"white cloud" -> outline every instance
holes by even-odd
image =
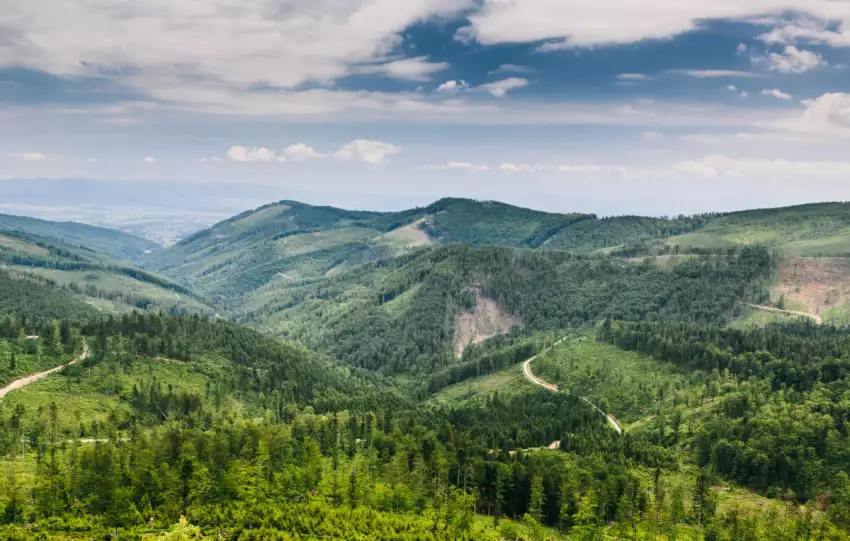
[[[740,43],[736,48],[736,54],[741,55],[745,53],[748,49],[748,47],[745,43]]]
[[[792,96],[778,89],[765,89],[760,92],[761,95],[772,96],[778,99],[787,100],[791,100]]]
[[[806,50],[800,50],[790,45],[785,47],[783,53],[769,53],[766,58],[768,69],[772,71],[779,71],[785,73],[803,73],[826,64],[819,54]]]
[[[492,168],[485,164],[476,164],[468,162],[463,162],[453,161],[445,164],[425,166],[425,169],[434,170],[448,170],[450,169],[467,171],[471,173],[479,173],[488,171]]]
[[[766,176],[774,178],[796,179],[803,178],[845,178],[850,175],[850,163],[844,162],[819,162],[784,160],[754,159],[736,159],[721,155],[714,155],[695,160],[688,160],[676,164],[665,172],[708,178],[714,178],[722,176],[743,177],[753,178]]]
[[[536,70],[527,66],[512,64],[501,64],[497,69],[489,71],[488,74],[491,75],[505,73],[532,73]]]
[[[455,93],[465,89],[469,88],[469,84],[462,80],[451,80],[443,83],[437,88],[437,92],[448,93]]]
[[[771,123],[770,127],[776,130],[818,136],[850,138],[850,93],[827,93],[815,99],[802,102],[805,108],[802,113],[778,119]]]
[[[338,150],[333,156],[336,159],[345,161],[352,159],[358,159],[371,164],[380,164],[385,162],[388,157],[400,153],[402,149],[391,144],[376,141],[364,140],[361,139],[350,142]]]
[[[653,80],[651,76],[641,73],[622,73],[617,75],[617,79],[629,81],[646,81]]]
[[[655,167],[609,164],[582,164],[562,165],[558,167],[558,172],[585,176],[592,175],[613,178],[629,179],[635,181],[654,181],[658,179],[675,180],[679,182],[706,179],[725,179],[740,183],[755,182],[767,180],[790,180],[797,181],[801,179],[824,180],[842,180],[850,176],[850,162],[815,161],[753,158],[734,158],[721,154],[716,154],[694,159],[680,161]]]
[[[588,175],[611,175],[623,178],[629,177],[630,173],[628,168],[623,166],[615,165],[585,164],[569,164],[557,166],[558,171],[562,173],[574,174],[587,176]]]
[[[433,63],[428,61],[426,56],[408,58],[376,64],[370,64],[353,67],[352,72],[358,74],[380,74],[392,78],[403,80],[424,82],[430,80],[432,75],[447,68],[448,64],[444,62]]]
[[[733,92],[737,92],[738,90],[736,86],[734,85],[728,85],[727,84],[726,89]]]
[[[112,0],[106,5],[100,0],[41,0],[37,2],[13,2],[0,12],[0,28],[15,39],[0,41],[0,67],[23,67],[62,76],[109,78],[117,84],[148,95],[164,91],[163,84],[190,92],[233,91],[240,97],[256,93],[256,88],[291,89],[309,83],[326,84],[351,73],[359,65],[396,78],[423,79],[444,66],[417,59],[394,61],[375,66],[363,65],[388,56],[398,50],[401,35],[410,25],[436,16],[451,15],[469,7],[471,0],[280,0],[247,4],[240,0],[217,0],[213,2]]]
[[[675,70],[670,70],[670,73],[674,73],[678,74],[702,79],[713,78],[744,77],[750,78],[753,77],[758,77],[759,75],[754,73],[734,70],[713,70],[709,69],[705,70],[691,69],[679,69]]]
[[[327,156],[318,152],[313,148],[302,143],[298,143],[289,146],[283,151],[283,155],[296,161],[300,161],[309,159],[324,158]]]
[[[234,146],[228,150],[227,155],[228,159],[235,162],[261,162],[286,161],[286,157],[276,157],[274,152],[266,148],[262,147],[247,148],[243,146]]]
[[[152,164],[156,162],[155,158],[151,156],[146,156],[142,158],[143,163]]]
[[[745,98],[749,97],[749,93],[746,91],[742,91],[739,93],[739,97],[744,98]]]
[[[664,39],[698,28],[702,21],[716,19],[751,20],[755,17],[791,11],[805,12],[824,20],[850,23],[850,5],[846,2],[830,0],[746,0],[690,0],[677,2],[674,10],[669,2],[656,0],[597,0],[590,2],[555,0],[482,0],[482,8],[469,14],[470,25],[458,31],[467,39],[475,39],[482,44],[511,43],[525,43],[546,40],[552,40],[542,46],[543,50],[561,50],[571,47],[632,43],[649,39]]]
[[[646,140],[660,140],[666,138],[665,134],[655,131],[645,131],[641,133],[641,137]]]
[[[558,41],[552,41],[542,44],[535,49],[535,52],[545,53],[561,51],[570,49],[576,47],[568,40],[562,40]]]
[[[480,85],[474,88],[474,90],[483,91],[487,92],[496,97],[502,97],[506,96],[508,92],[514,89],[521,88],[529,85],[530,83],[527,79],[521,78],[510,78]]]
[[[534,164],[516,164],[504,162],[500,164],[499,168],[502,172],[509,173],[534,173],[543,169],[543,166]]]
[[[806,42],[827,44],[836,47],[850,47],[850,27],[845,16],[844,24],[836,29],[829,28],[827,20],[809,17],[796,17],[788,22],[784,22],[759,38],[769,44],[778,44],[785,45],[792,44],[802,41]]]
[[[12,154],[11,152],[10,157],[22,160],[29,161],[42,161],[46,160],[46,155],[41,152],[17,152]]]

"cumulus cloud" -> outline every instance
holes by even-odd
[[[826,64],[820,55],[811,51],[798,49],[794,46],[790,45],[785,47],[783,53],[769,53],[766,57],[768,69],[772,71],[778,71],[784,73],[803,73],[811,70]]]
[[[642,73],[622,73],[617,75],[617,79],[629,81],[648,81],[653,79],[650,76]]]
[[[462,90],[469,88],[469,84],[462,80],[451,80],[443,83],[437,88],[437,92],[448,93],[456,93]]]
[[[297,161],[301,161],[309,159],[324,158],[327,156],[318,152],[313,148],[302,143],[298,143],[289,146],[283,150],[283,155],[286,157]]]
[[[427,57],[422,56],[418,57],[408,58],[382,63],[357,66],[352,69],[353,73],[360,74],[378,74],[397,79],[403,80],[424,82],[430,80],[433,74],[446,69],[449,65],[444,62],[429,62]]]
[[[778,99],[787,100],[791,100],[792,96],[789,94],[782,91],[778,89],[766,89],[761,91],[760,95],[772,96]]]
[[[845,24],[838,27],[830,27],[827,19],[808,17],[796,17],[790,21],[784,22],[770,31],[760,36],[763,41],[769,44],[777,44],[784,45],[793,44],[801,41],[815,43],[820,43],[838,47],[850,47],[850,27],[847,23],[847,17],[843,19]]]
[[[741,55],[745,53],[748,49],[748,47],[745,43],[740,43],[736,48],[736,54]]]
[[[46,155],[41,152],[16,152],[10,154],[10,157],[22,160],[29,161],[42,161],[46,160]]]
[[[499,167],[502,172],[509,173],[534,173],[543,169],[543,166],[534,164],[517,164],[502,162]]]
[[[401,152],[401,148],[391,144],[376,141],[364,140],[361,139],[350,142],[338,150],[333,156],[336,159],[345,161],[353,159],[359,159],[368,163],[377,165],[385,162],[389,156],[395,155]]]
[[[509,91],[527,86],[531,83],[526,78],[509,78],[503,80],[480,85],[474,88],[474,90],[487,92],[496,97],[503,97],[507,95]]]
[[[809,0],[790,3],[786,0],[752,0],[744,2],[737,0],[685,1],[676,3],[675,9],[671,9],[669,2],[637,0],[596,0],[592,2],[583,2],[551,0],[524,0],[520,1],[482,0],[482,7],[469,15],[470,25],[459,30],[458,34],[486,45],[501,43],[523,43],[550,40],[540,48],[550,51],[574,47],[632,43],[644,40],[668,38],[697,28],[702,20],[717,19],[751,20],[755,17],[794,10],[807,13],[822,20],[850,23],[850,7],[847,3],[830,0]]]
[[[277,157],[273,151],[263,147],[257,147],[249,148],[242,146],[234,146],[228,150],[227,155],[228,159],[235,162],[261,162],[286,161],[286,157]]]
[[[827,93],[815,99],[803,101],[805,110],[801,113],[778,119],[771,123],[770,127],[777,130],[817,136],[850,138],[850,93]]]
[[[0,41],[0,67],[20,67],[42,71],[53,75],[109,78],[120,85],[151,95],[168,87],[178,88],[197,103],[207,101],[209,92],[231,90],[242,96],[252,94],[257,87],[291,89],[312,82],[324,84],[350,74],[358,67],[402,79],[424,79],[445,66],[420,58],[368,64],[397,52],[401,35],[409,25],[435,17],[454,14],[469,7],[469,0],[352,0],[342,1],[284,0],[247,4],[240,0],[220,0],[213,2],[139,2],[135,0],[112,0],[107,10],[100,0],[13,2],[0,15],[0,27],[14,39]]]
[[[142,162],[149,164],[152,164],[156,162],[155,158],[151,156],[146,156],[142,158]]]

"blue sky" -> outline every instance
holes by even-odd
[[[0,179],[77,177],[132,182],[191,182],[201,194],[228,193],[232,185],[264,185],[284,199],[292,194],[312,202],[364,208],[399,208],[451,195],[495,199],[556,211],[665,214],[850,199],[850,3],[827,0],[595,0],[374,0],[154,1],[40,0],[15,3],[0,14]]]

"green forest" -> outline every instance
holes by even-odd
[[[832,241],[831,227],[845,218],[840,205],[665,218],[601,218],[588,214],[549,214],[491,202],[445,199],[426,207],[395,213],[350,211],[286,201],[244,213],[153,254],[145,270],[120,253],[142,246],[94,231],[101,245],[62,233],[63,224],[0,231],[0,541],[9,540],[466,540],[850,540],[850,330],[785,313],[783,322],[746,319],[752,309],[773,310],[778,277],[788,267],[792,243]],[[772,231],[770,241],[747,241],[743,231]],[[692,242],[682,238],[699,233],[723,242]]]

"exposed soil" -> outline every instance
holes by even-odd
[[[813,315],[819,315],[823,310],[847,303],[850,299],[850,261],[843,258],[801,258],[793,260],[780,268],[779,279],[773,290],[774,302],[784,295],[786,300],[786,307],[790,309],[799,309]]]
[[[462,313],[458,318],[455,331],[456,353],[459,358],[466,347],[483,341],[490,337],[509,332],[512,326],[521,324],[521,319],[506,312],[495,300],[484,297],[478,290],[473,290],[475,294],[476,304],[474,311]]]

